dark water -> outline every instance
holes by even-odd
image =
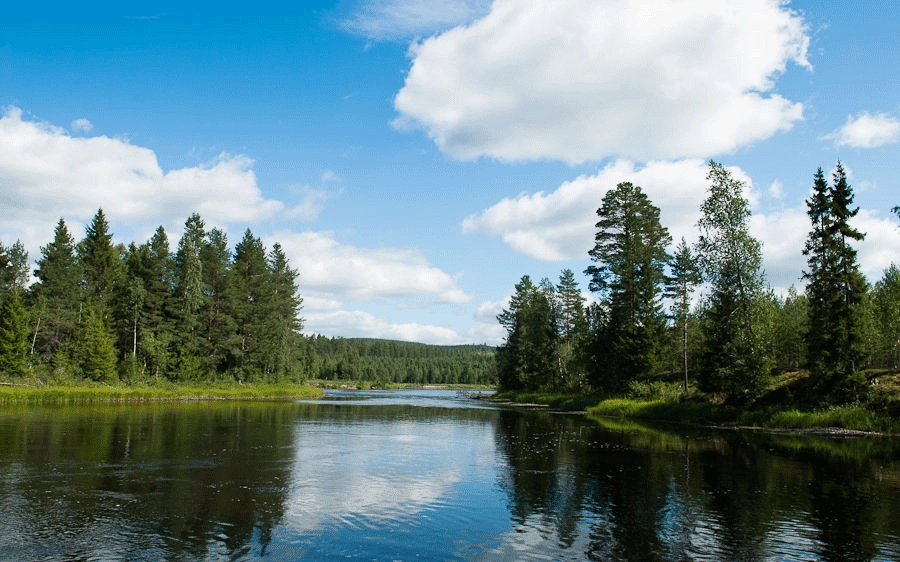
[[[651,427],[634,423],[490,408],[457,398],[452,391],[346,393],[316,402],[161,404],[0,410],[0,560],[349,560],[900,560],[900,444],[895,440],[837,440]]]

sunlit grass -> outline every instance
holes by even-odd
[[[132,386],[87,383],[76,385],[29,386],[17,385],[0,385],[0,404],[70,404],[112,402],[130,402],[176,400],[201,400],[280,399],[321,394],[322,390],[313,386],[294,384],[221,384],[197,385],[162,383],[157,385],[136,385]]]

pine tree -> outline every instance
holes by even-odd
[[[254,236],[248,228],[241,241],[235,246],[232,276],[234,291],[234,315],[237,325],[237,334],[240,339],[239,354],[236,358],[238,366],[244,369],[245,374],[263,371],[263,358],[262,347],[266,333],[267,321],[272,288],[268,286],[269,273],[267,265],[265,249],[260,239]]]
[[[237,335],[237,327],[234,317],[235,302],[231,271],[232,256],[229,250],[225,233],[219,229],[212,229],[208,234],[208,242],[201,249],[201,258],[204,289],[207,294],[204,307],[201,312],[203,324],[203,345],[201,354],[207,362],[207,369],[211,371],[219,371],[227,368],[226,359],[239,355],[240,339]]]
[[[702,280],[698,264],[686,240],[682,238],[670,262],[670,276],[667,281],[665,296],[672,300],[671,312],[675,325],[680,330],[682,353],[682,365],[684,377],[684,391],[687,392],[689,383],[688,374],[688,326],[692,293]]]
[[[599,293],[602,299],[608,301],[609,321],[601,337],[608,340],[609,347],[608,356],[602,360],[606,372],[600,374],[609,390],[617,390],[638,375],[649,373],[658,367],[664,339],[665,321],[661,301],[668,257],[665,248],[672,242],[668,230],[660,224],[659,211],[639,187],[625,181],[606,194],[597,213],[600,219],[596,226],[595,246],[588,254],[600,265],[587,267],[585,273],[591,276],[590,289]]]
[[[103,312],[89,305],[85,309],[82,323],[79,329],[76,343],[79,364],[85,377],[95,381],[109,383],[118,380],[116,369],[116,355],[113,337],[105,325]]]
[[[298,315],[303,302],[298,293],[297,280],[298,272],[291,268],[280,244],[275,243],[267,258],[271,296],[270,311],[268,315],[269,325],[267,332],[270,338],[267,351],[266,372],[277,374],[290,373],[294,368],[294,351],[297,346],[297,337],[302,329],[302,320]]]
[[[82,270],[75,253],[75,241],[69,233],[64,220],[60,218],[55,229],[53,242],[41,248],[41,258],[37,260],[37,268],[34,273],[38,281],[29,288],[35,299],[44,304],[40,308],[46,311],[46,320],[39,316],[37,321],[40,325],[35,338],[36,350],[43,359],[47,360],[69,342],[79,318],[82,292],[81,288]]]
[[[585,366],[581,356],[583,347],[587,343],[588,329],[584,306],[584,299],[573,272],[569,269],[564,269],[561,273],[556,289],[557,298],[559,303],[560,368],[562,381],[562,386],[571,390],[580,389],[584,382],[584,370]]]
[[[17,240],[13,245],[6,249],[0,242],[0,297],[7,295],[16,290],[23,290],[28,282],[28,254],[20,240]]]
[[[701,217],[698,223],[701,233],[696,249],[701,272],[712,289],[705,307],[704,330],[705,346],[700,382],[705,389],[724,392],[735,400],[749,400],[758,394],[768,369],[767,361],[757,328],[757,306],[765,285],[761,268],[761,244],[749,233],[750,206],[743,194],[745,186],[721,164],[711,161],[707,178],[711,182],[707,197],[701,205]]]
[[[536,390],[548,388],[552,381],[557,368],[554,361],[557,338],[551,304],[542,290],[531,282],[530,276],[525,275],[515,286],[515,292],[510,301],[509,308],[504,310],[497,318],[500,323],[507,331],[506,342],[497,351],[498,383],[501,388],[507,390]]]
[[[26,376],[28,369],[27,359],[28,347],[28,338],[29,332],[27,322],[27,316],[22,297],[22,289],[14,288],[3,300],[0,309],[0,372],[9,376],[19,377]]]
[[[85,294],[87,299],[98,304],[109,305],[113,295],[123,278],[122,266],[118,249],[113,245],[108,223],[102,209],[99,209],[85,230],[85,237],[78,246],[78,257],[83,269]]]
[[[204,292],[202,265],[200,254],[205,243],[204,223],[198,214],[194,213],[186,220],[184,233],[179,242],[174,261],[175,282],[174,293],[174,309],[173,314],[176,324],[176,331],[183,353],[192,356],[198,355],[201,347],[201,311],[206,299]]]
[[[864,235],[849,225],[850,221],[857,213],[859,209],[852,209],[853,195],[842,165],[838,163],[829,186],[820,167],[814,177],[813,194],[807,202],[808,212],[812,225],[804,250],[809,270],[803,273],[808,282],[807,288],[809,323],[807,341],[809,366],[822,391],[828,393],[839,382],[854,372],[863,355],[860,333],[860,307],[867,289],[866,282],[859,269],[851,242],[864,239]]]

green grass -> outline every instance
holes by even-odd
[[[695,389],[684,395],[675,383],[656,382],[631,384],[626,397],[580,396],[576,395],[532,392],[526,393],[504,392],[498,394],[497,399],[509,402],[535,404],[557,409],[587,412],[591,415],[621,418],[684,422],[705,425],[789,429],[814,429],[833,428],[900,435],[900,376],[895,372],[865,372],[860,398],[851,404],[831,405],[822,402],[804,401],[797,398],[808,395],[808,373],[786,373],[773,378],[765,392],[756,403],[743,406],[721,404],[721,397],[703,394]]]
[[[27,386],[13,385],[0,385],[0,405],[25,404],[79,404],[113,402],[128,402],[182,400],[230,400],[253,399],[283,399],[321,394],[322,390],[308,385],[286,384],[224,384],[194,385],[165,383],[156,385],[106,385],[95,383],[87,383],[76,385]]]

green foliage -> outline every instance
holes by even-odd
[[[689,383],[688,368],[688,342],[691,296],[695,289],[702,281],[698,263],[685,239],[682,238],[669,264],[670,268],[670,275],[667,279],[665,296],[672,301],[671,316],[680,334],[681,346],[681,360],[684,377],[683,390],[687,392]]]
[[[864,356],[864,348],[861,330],[864,319],[862,305],[867,288],[866,281],[860,272],[852,242],[864,239],[864,235],[850,226],[849,221],[858,213],[858,208],[852,210],[853,194],[842,165],[838,163],[829,186],[820,167],[815,174],[812,197],[807,201],[808,212],[812,225],[804,250],[809,270],[803,273],[807,281],[808,311],[810,328],[807,339],[809,365],[817,380],[821,392],[830,392],[859,367]]]
[[[900,368],[900,269],[894,263],[889,268],[885,270],[883,276],[875,285],[871,293],[871,297],[875,327],[875,345],[873,353],[878,366],[896,369]]]
[[[75,253],[75,241],[69,233],[64,220],[60,219],[55,229],[53,242],[41,248],[41,258],[37,260],[37,268],[34,273],[38,281],[29,288],[35,302],[40,324],[36,340],[36,352],[43,361],[51,361],[53,357],[64,349],[70,340],[77,324],[82,304],[81,280],[82,276],[81,264],[77,260]]]
[[[501,389],[526,389],[531,390],[551,388],[556,381],[558,370],[555,353],[558,336],[556,329],[556,319],[553,308],[546,292],[533,284],[529,276],[525,275],[515,286],[515,292],[510,301],[509,308],[504,310],[497,318],[507,331],[506,343],[498,349],[497,359],[498,365],[498,383]]]
[[[24,377],[28,371],[27,357],[28,347],[28,329],[26,311],[23,303],[20,289],[15,289],[4,298],[0,307],[0,373],[15,377]]]
[[[116,365],[116,355],[113,338],[104,321],[104,309],[101,307],[87,306],[84,312],[81,325],[76,335],[75,345],[77,350],[79,365],[85,377],[98,382],[110,383],[118,380]]]
[[[724,392],[735,400],[746,401],[756,396],[761,389],[769,366],[759,328],[761,309],[761,296],[765,285],[761,268],[761,244],[749,233],[750,206],[743,194],[745,186],[722,165],[710,161],[708,178],[711,183],[707,197],[701,205],[701,217],[698,223],[701,233],[696,248],[702,273],[710,288],[705,310],[703,325],[706,346],[701,373],[700,382],[703,389]]]
[[[669,258],[665,248],[672,242],[668,230],[660,224],[659,211],[639,187],[626,182],[607,192],[597,213],[600,219],[596,225],[595,247],[588,253],[596,264],[588,267],[585,272],[591,279],[589,287],[605,301],[606,321],[595,335],[599,340],[594,382],[598,386],[614,391],[636,377],[659,369],[665,334],[665,318],[662,308],[661,298],[666,277],[664,271]]]
[[[495,349],[484,345],[440,346],[390,340],[343,338],[330,338],[317,335],[302,339],[300,353],[305,359],[303,369],[310,374],[310,378],[334,381],[375,381],[381,384],[396,383],[415,385],[459,384],[476,385],[496,384]]]

